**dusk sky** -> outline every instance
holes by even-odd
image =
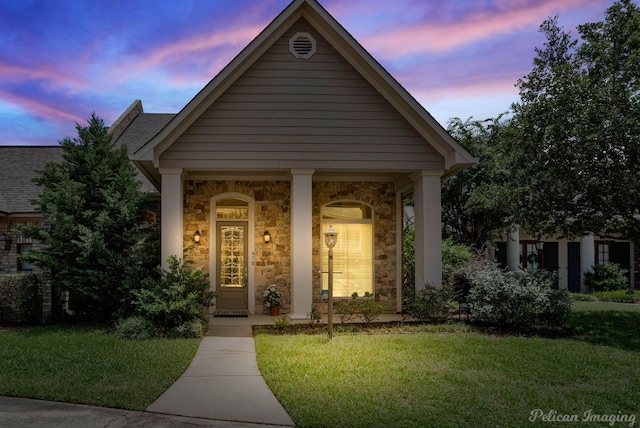
[[[289,4],[286,0],[0,0],[0,145],[52,145],[68,136],[76,137],[75,123],[84,124],[93,111],[109,125],[136,99],[141,99],[146,113],[176,113]],[[534,48],[542,46],[545,37],[537,30],[544,19],[558,14],[560,25],[577,37],[575,25],[603,20],[614,0],[320,0],[321,4],[445,127],[451,117],[483,119],[495,117],[504,112],[518,99],[517,80],[531,71]]]

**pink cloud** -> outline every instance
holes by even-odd
[[[61,72],[57,67],[45,64],[32,67],[26,67],[13,64],[6,64],[0,63],[0,78],[4,81],[14,81],[43,80],[51,83],[53,87],[69,87],[82,88],[88,86],[89,82],[85,79],[74,75],[67,70]]]
[[[199,52],[207,51],[225,46],[241,47],[250,42],[263,28],[263,24],[259,25],[254,25],[230,30],[226,29],[187,39],[163,46],[151,51],[143,59],[132,66],[139,72],[143,72],[150,69],[165,67],[169,63],[174,63],[186,60],[193,60],[194,56]],[[215,61],[227,63],[232,58],[227,58],[224,60]],[[237,49],[232,52],[238,53]]]
[[[84,119],[72,113],[40,102],[32,98],[21,96],[6,92],[0,92],[0,99],[4,100],[21,108],[29,114],[48,120],[54,120],[58,121],[83,123]]]
[[[595,0],[550,0],[538,2],[523,1],[515,3],[515,8],[512,2],[498,1],[497,10],[477,10],[465,16],[454,22],[432,22],[424,21],[419,23],[402,26],[396,29],[369,35],[362,38],[363,43],[378,54],[386,58],[394,58],[424,52],[438,53],[493,36],[506,34],[517,29],[528,26],[537,26],[545,19],[563,10],[592,3],[600,3]]]
[[[433,100],[462,98],[471,96],[475,97],[484,95],[488,98],[498,95],[511,94],[517,98],[518,91],[515,87],[513,81],[506,79],[502,80],[497,79],[492,81],[484,81],[470,82],[444,87],[418,88],[411,91],[413,95],[422,100]],[[506,105],[505,110],[510,106]]]

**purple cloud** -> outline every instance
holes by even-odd
[[[157,1],[151,6],[144,0],[51,2],[32,0],[5,0],[0,4],[0,113],[5,120],[0,121],[0,145],[39,142],[47,144],[75,134],[75,122],[83,123],[93,110],[110,124],[135,98],[141,98],[147,111],[176,112],[183,106],[289,4],[289,0],[179,1]],[[417,0],[320,0],[324,7],[441,122],[446,122],[458,104],[465,114],[484,97],[518,95],[512,85],[530,70],[535,46],[541,45],[543,39],[536,29],[545,18],[559,13],[561,23],[571,29],[581,22],[602,20],[610,0],[452,0],[445,2]],[[477,114],[496,115],[509,108],[509,103],[488,112],[486,99]],[[438,111],[438,106],[447,103],[447,110]]]

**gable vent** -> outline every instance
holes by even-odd
[[[314,38],[308,33],[297,33],[289,40],[289,49],[293,56],[300,59],[309,59],[315,54],[316,50],[316,42]]]

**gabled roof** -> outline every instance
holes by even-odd
[[[62,150],[60,146],[0,146],[0,217],[10,215],[33,214],[36,208],[29,202],[39,196],[41,190],[32,180],[36,175],[36,171],[42,170],[48,161],[62,161]]]
[[[40,195],[42,189],[32,181],[37,175],[37,171],[43,170],[47,162],[61,162],[63,158],[63,150],[60,145],[54,146],[0,146],[0,217],[15,216],[32,216],[36,213],[35,208],[30,202]],[[149,195],[157,192],[154,186],[148,181],[144,175],[137,171],[137,179],[142,182],[139,190]]]
[[[448,134],[446,130],[317,2],[313,0],[295,0],[277,17],[176,115],[154,136],[132,154],[134,162],[147,173],[155,174],[151,181],[159,182],[158,168],[160,156],[207,109],[300,18],[304,18],[409,122],[445,159],[446,174],[450,174],[474,164],[476,160]]]

